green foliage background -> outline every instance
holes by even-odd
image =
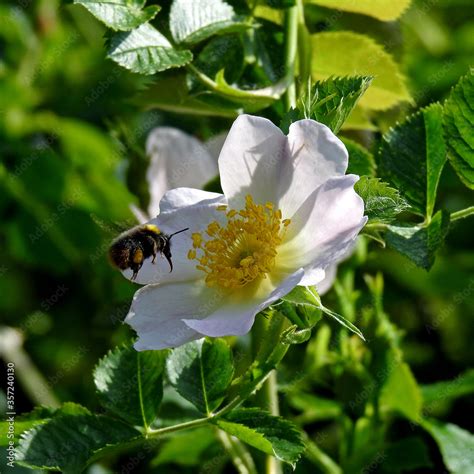
[[[111,349],[134,336],[122,322],[136,287],[108,266],[106,252],[110,236],[97,221],[133,224],[130,203],[145,207],[147,199],[144,144],[148,131],[158,125],[174,125],[204,140],[230,127],[235,113],[231,97],[211,96],[206,102],[215,114],[178,113],[176,105],[184,102],[176,85],[183,79],[197,94],[204,86],[192,76],[185,77],[171,71],[157,78],[133,73],[106,58],[104,43],[113,44],[112,34],[83,7],[56,0],[7,0],[0,5],[0,310],[3,342],[8,328],[17,328],[26,362],[17,362],[16,411],[23,414],[37,405],[73,401],[100,411],[92,376],[95,363]],[[346,472],[358,472],[377,458],[367,451],[371,430],[377,434],[388,431],[393,442],[373,471],[389,472],[399,454],[413,452],[413,465],[406,472],[442,472],[446,463],[428,432],[406,420],[418,415],[408,412],[367,428],[362,408],[366,399],[375,396],[367,371],[374,375],[389,349],[400,350],[406,364],[380,397],[380,402],[403,413],[414,401],[405,402],[408,365],[422,388],[425,413],[473,432],[474,386],[470,369],[474,364],[474,255],[471,219],[455,221],[429,273],[397,252],[365,239],[351,258],[340,267],[337,283],[323,303],[356,323],[369,340],[367,347],[354,337],[347,338],[343,350],[334,351],[325,338],[338,341],[337,325],[328,319],[316,327],[311,343],[292,347],[281,368],[281,413],[303,426],[317,444],[335,458],[347,458]],[[390,101],[381,78],[373,84],[380,97],[357,109],[341,132],[356,154],[358,143],[370,149],[375,140],[416,108],[447,99],[451,88],[469,71],[474,55],[474,13],[468,0],[415,1],[398,22],[382,22],[369,16],[326,9],[315,1],[306,7],[309,34],[347,30],[372,37],[392,54],[406,77],[406,89],[399,84],[389,86],[399,99],[413,98],[394,107],[378,106]],[[205,428],[201,434],[185,433],[164,445],[159,444],[137,461],[133,452],[110,458],[96,472],[117,472],[135,460],[134,472],[198,472],[204,462],[211,463],[211,473],[232,466]],[[241,80],[240,88],[265,87],[282,79],[278,58],[244,73],[238,68],[244,46],[237,37],[215,36],[225,57],[213,65],[206,44],[198,49],[197,63],[212,78],[225,66],[223,84]],[[455,211],[472,205],[472,191],[465,187],[450,166],[443,167],[435,209]],[[319,38],[328,70],[313,72],[313,80],[340,74],[342,49],[323,48],[326,36]],[[331,472],[310,457],[321,459],[314,446],[295,472]],[[170,2],[165,1],[153,24],[161,31],[166,31]],[[279,123],[283,111],[262,101],[260,113]],[[385,333],[370,334],[370,321],[381,317],[388,328]],[[0,346],[3,366],[19,354],[6,344]],[[382,281],[365,276],[384,272],[384,309],[377,307]],[[384,146],[397,155],[396,132]],[[168,401],[167,410],[183,413],[186,409]],[[339,452],[344,448],[360,452],[360,458]],[[188,41],[178,25],[172,35]],[[229,2],[239,11],[245,1]],[[422,468],[416,466],[424,456],[430,459]],[[190,101],[186,110],[203,110]],[[246,342],[230,341],[240,351]],[[446,386],[431,386],[436,382],[452,380]],[[396,242],[396,228],[386,242]],[[424,126],[417,117],[413,129]],[[472,439],[466,441],[466,450],[472,450]],[[427,207],[414,196],[415,206]],[[281,42],[277,31],[271,41]]]

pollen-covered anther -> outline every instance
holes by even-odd
[[[218,209],[226,211],[227,224],[223,226],[217,221],[210,223],[205,232],[209,240],[198,233],[192,235],[193,247],[188,254],[188,259],[199,261],[198,269],[206,273],[206,285],[213,287],[217,286],[229,289],[242,287],[259,278],[263,278],[274,269],[278,246],[282,243],[285,230],[291,222],[289,218],[282,220],[282,214],[280,210],[275,210],[273,203],[268,202],[263,205],[255,204],[251,196],[247,195],[245,201],[245,208],[240,210]]]

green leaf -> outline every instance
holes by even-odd
[[[281,417],[273,416],[265,411],[258,408],[236,409],[224,418],[218,419],[214,422],[218,427],[235,437],[259,450],[274,456],[278,459],[294,466],[298,460],[305,447],[300,434],[295,425]]]
[[[122,30],[126,31],[137,27],[153,19],[160,10],[161,6],[153,5],[143,8],[146,0],[74,0],[74,4],[82,5],[98,19],[103,22],[106,26],[114,30]]]
[[[14,441],[18,441],[19,437],[21,433],[30,429],[37,425],[47,422],[54,414],[56,410],[48,407],[39,406],[41,407],[36,407],[30,412],[15,417],[14,422]],[[11,429],[11,424],[8,420],[8,416],[6,416],[7,421],[0,421],[0,446],[7,446],[12,438],[7,437],[12,434]]]
[[[242,41],[238,35],[225,35],[216,37],[210,40],[198,55],[194,63],[197,68],[209,77],[213,78],[223,69],[226,82],[235,83],[241,75],[244,68],[244,53]],[[195,93],[203,90],[207,90],[194,74],[189,73],[187,80],[190,93]]]
[[[330,399],[320,397],[311,393],[307,393],[297,390],[299,391],[291,392],[285,396],[291,407],[302,412],[301,414],[296,417],[296,422],[303,424],[308,424],[321,421],[331,420],[337,418],[342,414],[343,410],[340,402]]]
[[[153,467],[168,463],[174,463],[183,466],[196,466],[205,459],[209,459],[205,455],[209,449],[216,446],[216,438],[215,433],[211,430],[212,426],[186,431],[182,433],[177,433],[170,439],[165,441],[163,446],[160,449],[159,453],[151,463]]]
[[[338,32],[327,32],[311,35],[312,43],[313,65],[312,76],[314,80],[326,79],[332,76],[371,76],[375,78],[366,94],[362,97],[359,103],[362,107],[375,110],[384,110],[394,106],[401,102],[412,100],[405,84],[405,80],[393,58],[378,44],[370,38],[365,35],[344,31]]]
[[[474,369],[470,369],[452,380],[439,382],[433,384],[421,386],[424,403],[426,405],[452,400],[460,397],[474,393]]]
[[[282,298],[284,303],[282,305],[276,307],[278,309],[281,307],[282,312],[293,322],[298,321],[289,314],[288,315],[288,310],[284,305],[289,303],[295,307],[306,306],[309,310],[314,309],[318,309],[358,336],[365,341],[365,339],[361,331],[351,322],[342,316],[323,306],[323,305],[315,287],[304,287],[298,286],[288,294]],[[299,327],[305,327],[304,324],[299,323]],[[320,320],[318,319],[313,325]]]
[[[289,304],[278,305],[277,309],[279,310],[300,328],[306,329],[314,327],[317,322],[321,319],[321,301],[315,290],[302,286],[297,286],[288,294],[281,298],[282,301]],[[294,312],[297,314],[292,314]]]
[[[370,115],[370,111],[366,109],[362,108],[359,103],[353,110],[347,119],[342,128],[342,130],[365,130],[377,132],[379,128],[371,122]]]
[[[364,76],[358,76],[356,77],[338,77],[316,82],[312,88],[306,93],[298,103],[296,109],[292,109],[283,120],[283,128],[286,132],[292,122],[305,118],[310,118],[325,124],[335,133],[339,131],[357,103],[370,85],[372,78]]]
[[[319,295],[314,287],[304,287],[304,292],[300,288],[302,287],[297,287],[284,298],[288,298],[288,302],[297,302],[302,300],[307,297],[306,304],[313,305],[313,304],[324,313],[355,334],[365,341],[365,339],[361,331],[351,322],[342,316],[325,307],[321,302]]]
[[[94,455],[99,450],[123,443],[127,443],[140,436],[139,432],[120,421],[101,415],[93,415],[85,408],[72,403],[66,403],[49,422],[35,427],[24,434],[17,448],[17,460],[19,464],[33,468],[59,470],[65,473],[80,473]]]
[[[439,446],[445,464],[449,471],[456,474],[471,474],[474,463],[474,435],[454,424],[448,423],[443,423],[439,421],[430,419],[424,419],[421,424],[424,429],[429,432]]]
[[[411,472],[416,469],[426,467],[433,467],[427,446],[419,437],[409,437],[390,444],[384,451],[383,468],[383,472],[387,471],[396,473],[405,472]]]
[[[407,202],[402,198],[397,190],[388,186],[378,178],[366,176],[362,176],[359,181],[355,184],[355,190],[364,201],[365,205],[365,215],[367,215],[370,223],[386,223],[390,222],[401,212],[409,207]]]
[[[439,179],[446,160],[446,147],[443,139],[442,120],[442,108],[440,104],[432,104],[411,116],[403,123],[393,128],[384,136],[379,155],[379,172],[382,178],[386,179],[397,188],[408,201],[414,210],[424,216],[431,217],[433,213]]]
[[[216,34],[221,34],[245,29],[250,26],[240,21],[236,16],[233,7],[221,0],[174,0],[170,12],[170,28],[172,36],[177,43],[186,43],[191,44],[200,42]]]
[[[349,155],[349,162],[347,172],[347,174],[355,174],[361,176],[365,175],[374,176],[376,168],[375,162],[372,154],[368,150],[358,143],[345,137],[341,138],[348,151]]]
[[[225,341],[221,339],[203,339],[198,341],[194,341],[173,350],[167,361],[167,368],[170,382],[183,397],[192,403],[202,412],[208,414],[215,410],[225,397],[226,391],[232,380],[234,371],[231,350]]]
[[[443,211],[439,211],[434,216],[428,225],[412,226],[389,226],[388,231],[385,236],[387,242],[389,246],[401,253],[411,260],[417,265],[428,271],[434,263],[435,253],[442,245],[447,234],[449,226],[449,215]]]
[[[355,0],[306,0],[306,2],[323,6],[329,8],[334,8],[339,10],[368,15],[383,21],[392,21],[398,19],[409,6],[412,0]]]
[[[383,387],[379,401],[381,409],[396,411],[413,421],[418,421],[421,415],[422,403],[422,397],[421,392],[409,366],[405,363],[397,360],[392,367],[388,378]]]
[[[133,102],[138,105],[147,108],[152,107],[175,113],[204,116],[215,116],[231,118],[236,118],[239,113],[240,105],[234,103],[228,104],[205,102],[197,98],[192,96],[188,93],[185,74],[180,73],[165,77],[161,77],[146,90],[139,95]]]
[[[163,396],[163,373],[167,351],[145,351],[139,352],[132,348],[123,346],[116,348],[100,360],[94,371],[94,382],[103,406],[129,423],[133,425],[148,427],[156,417]]]
[[[174,48],[164,36],[149,24],[145,24],[129,32],[123,32],[115,34],[111,38],[108,53],[108,57],[116,62],[125,68],[137,73],[148,75],[152,74],[172,68],[184,66],[192,60],[192,53],[188,50],[178,50]]]
[[[448,157],[453,167],[465,185],[474,190],[474,136],[473,132],[474,124],[474,69],[465,75],[452,90],[444,106],[444,121],[447,145],[448,145]]]
[[[343,77],[331,78],[324,81],[317,82],[312,89],[311,98],[311,107],[308,117],[323,123],[327,125],[334,133],[338,132],[358,102],[369,87],[372,81],[372,77],[364,76],[359,76],[355,77]]]
[[[291,344],[300,344],[306,342],[311,336],[311,328],[299,329],[297,325],[293,325],[286,329],[281,335],[281,342],[288,345]]]

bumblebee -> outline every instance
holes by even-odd
[[[152,263],[155,263],[156,255],[159,253],[166,258],[170,267],[170,273],[173,269],[171,250],[171,238],[175,235],[190,229],[188,228],[183,229],[168,235],[160,231],[157,226],[149,224],[143,224],[135,227],[121,234],[114,240],[113,240],[109,249],[109,258],[112,264],[121,270],[131,269],[133,273],[131,280],[135,280],[141,267],[146,258],[153,257]]]

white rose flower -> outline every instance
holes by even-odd
[[[325,269],[334,264],[347,252],[366,222],[363,202],[353,189],[358,176],[345,174],[348,162],[347,151],[341,141],[324,125],[312,120],[302,120],[292,124],[287,137],[267,119],[242,114],[234,123],[223,146],[218,162],[223,194],[212,193],[189,188],[180,188],[169,191],[161,199],[159,216],[149,221],[167,235],[189,226],[190,230],[172,238],[173,270],[170,274],[167,263],[158,259],[154,265],[149,258],[138,273],[136,282],[146,285],[136,292],[126,321],[138,333],[137,350],[159,349],[177,346],[205,336],[215,337],[246,334],[252,327],[256,314],[289,292],[297,285],[317,285],[325,279]],[[132,271],[126,270],[124,275],[131,279]]]
[[[159,203],[166,191],[179,187],[201,188],[218,174],[217,159],[226,134],[219,134],[204,143],[192,136],[178,129],[172,127],[160,126],[151,130],[146,140],[146,152],[150,160],[146,175],[150,196],[150,200],[147,211],[132,206],[132,211],[139,222],[144,223],[159,213]]]

